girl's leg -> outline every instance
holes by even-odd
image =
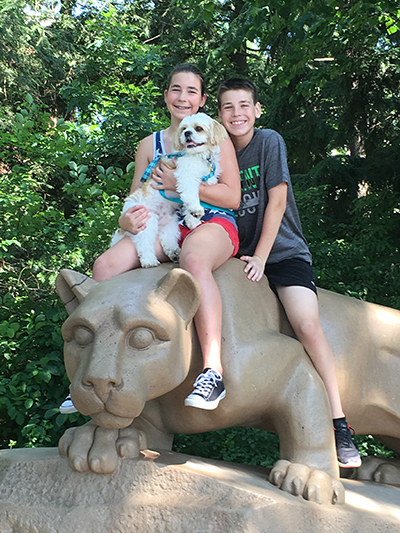
[[[198,227],[184,240],[180,258],[180,266],[191,273],[199,282],[201,290],[201,302],[195,317],[195,323],[203,355],[204,368],[213,368],[222,374],[221,351],[222,305],[220,292],[212,274],[212,272],[224,263],[233,254],[233,245],[227,233],[220,225],[209,223]]]
[[[104,281],[110,278],[133,269],[140,267],[140,263],[135,246],[131,239],[127,235],[113,246],[107,250],[100,256],[96,260],[93,266],[93,279],[99,282]],[[164,253],[157,238],[156,247],[155,246],[157,258],[161,262],[165,262],[170,260]]]
[[[201,290],[201,303],[194,319],[203,355],[203,371],[195,381],[193,392],[185,400],[185,405],[205,409],[215,409],[225,396],[225,389],[222,379],[221,346],[222,322],[222,305],[220,292],[212,274],[212,272],[224,263],[233,254],[233,245],[227,233],[220,225],[209,223],[198,227],[184,241],[181,253],[180,266],[192,273],[199,283]]]
[[[297,286],[288,286],[290,287],[276,286],[278,294],[294,332],[306,351],[314,365],[324,384],[326,389],[331,407],[333,418],[339,418],[344,417],[340,397],[333,352],[322,328],[319,317],[318,302],[316,294],[311,290],[305,287]]]

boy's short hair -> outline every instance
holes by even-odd
[[[219,87],[217,95],[218,103],[218,109],[221,105],[221,96],[226,92],[232,90],[245,90],[251,93],[254,105],[258,102],[258,92],[256,86],[249,80],[241,78],[230,78],[222,83]]]

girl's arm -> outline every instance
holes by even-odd
[[[145,170],[151,161],[153,152],[153,145],[152,136],[150,135],[141,141],[136,152],[135,163],[135,169],[134,176],[130,190],[130,195],[141,186],[140,180]],[[143,229],[149,217],[148,210],[138,212],[135,208],[130,208],[119,216],[119,225],[124,231],[128,231],[134,234]]]
[[[152,161],[153,149],[153,143],[152,134],[142,140],[139,144],[136,154],[135,161],[135,169],[134,176],[130,190],[130,194],[132,193],[141,186],[140,180],[143,174],[147,167]]]
[[[201,200],[212,205],[228,209],[239,209],[241,198],[241,190],[240,175],[235,150],[231,140],[229,138],[221,144],[220,160],[221,174],[218,183],[211,186],[205,183],[200,184],[199,194]]]
[[[257,245],[253,256],[243,256],[239,258],[247,263],[244,270],[249,280],[259,282],[263,275],[266,263],[280,227],[282,219],[286,209],[287,199],[287,183],[283,182],[281,184],[268,190],[268,203],[265,211],[261,235]]]

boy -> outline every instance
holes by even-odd
[[[254,129],[255,120],[261,116],[261,108],[257,95],[257,90],[253,83],[245,79],[233,78],[221,84],[218,91],[219,117],[228,132],[235,147],[241,175],[242,191],[242,202],[236,213],[239,230],[240,247],[237,256],[246,263],[244,270],[250,280],[257,282],[266,274],[272,289],[278,296],[296,335],[311,359],[326,388],[332,412],[339,466],[347,468],[358,467],[361,463],[360,456],[352,440],[350,429],[342,409],[337,380],[333,353],[320,324],[316,291],[313,274],[311,254],[303,234],[294,198],[287,165],[285,144],[281,136],[275,131]]]

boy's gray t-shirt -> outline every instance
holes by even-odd
[[[240,247],[237,256],[246,255],[253,255],[261,235],[264,215],[268,200],[268,190],[284,182],[288,184],[287,197],[287,205],[280,228],[268,259],[266,263],[277,263],[285,259],[300,258],[311,264],[312,260],[306,239],[303,235],[298,212],[293,193],[287,162],[286,147],[283,139],[276,131],[268,129],[254,130],[254,136],[248,145],[242,150],[237,153],[237,157],[241,176],[242,198],[240,207],[235,212],[239,230]]]

